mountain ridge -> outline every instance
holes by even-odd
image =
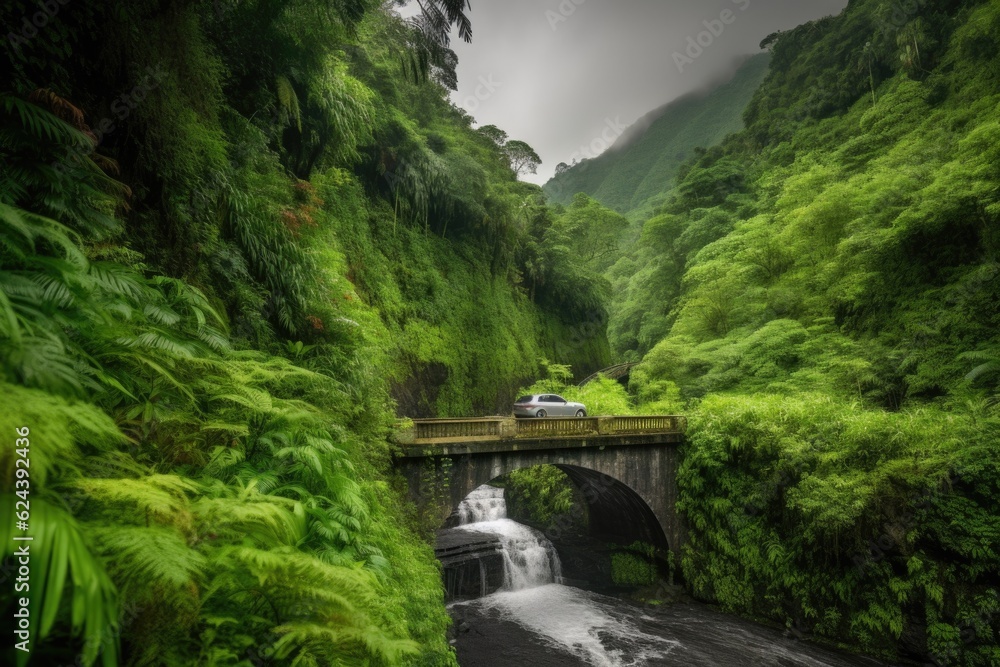
[[[595,158],[584,160],[558,173],[542,187],[552,203],[568,204],[576,193],[584,192],[616,211],[627,213],[642,208],[652,199],[669,191],[682,163],[694,154],[695,148],[713,146],[727,135],[743,128],[742,115],[754,92],[766,76],[770,59],[769,53],[750,56],[737,68],[729,79],[710,89],[688,93],[649,112],[630,126],[614,146]]]

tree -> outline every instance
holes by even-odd
[[[461,39],[468,43],[472,40],[471,22],[464,11],[470,7],[469,0],[416,0],[421,12],[407,21],[411,29],[407,41],[410,54],[409,58],[404,57],[405,71],[417,81],[430,77],[452,91],[457,89],[457,78],[456,69],[458,62],[457,55],[449,48],[452,25],[457,27]],[[405,4],[407,0],[397,0],[397,4]]]
[[[464,10],[471,8],[469,0],[416,0],[421,10],[420,19],[425,25],[424,30],[435,38],[440,45],[447,46],[450,42],[450,32],[452,25],[458,27],[460,39],[468,43],[472,41],[472,31],[471,22]]]
[[[508,134],[504,131],[494,125],[486,125],[478,129],[478,132],[489,139],[499,147],[503,148],[507,142],[508,138]]]
[[[772,50],[774,46],[785,31],[777,31],[768,35],[760,42],[759,47],[762,50]]]
[[[614,211],[605,207],[584,193],[578,193],[559,221],[559,226],[568,238],[568,244],[574,255],[581,264],[590,270],[599,273],[607,269],[619,254],[619,240],[628,226],[628,220]]]
[[[537,167],[543,163],[541,159],[530,145],[522,141],[517,140],[508,141],[502,148],[505,156],[506,156],[515,175],[519,177],[523,173],[537,173]]]
[[[538,166],[542,163],[541,159],[530,145],[522,141],[516,140],[509,140],[506,132],[494,125],[486,125],[476,130],[482,135],[489,139],[498,147],[511,168],[518,177],[523,173],[536,173]]]

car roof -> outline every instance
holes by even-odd
[[[534,394],[521,396],[520,398],[524,398],[529,397],[532,399],[536,399],[540,398],[544,396],[556,396],[563,400],[568,400],[564,398],[560,394],[550,393],[536,393]]]

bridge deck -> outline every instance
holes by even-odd
[[[397,433],[397,441],[404,446],[403,457],[420,457],[438,455],[553,448],[600,446],[620,446],[676,443],[682,440],[687,420],[680,416],[608,416],[602,417],[528,419],[499,417],[468,419],[436,419],[414,420],[412,427]]]

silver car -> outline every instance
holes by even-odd
[[[530,417],[542,418],[547,417],[585,417],[587,413],[584,405],[580,403],[570,402],[557,395],[551,394],[537,394],[520,397],[515,401],[513,409],[514,416],[519,418]]]

